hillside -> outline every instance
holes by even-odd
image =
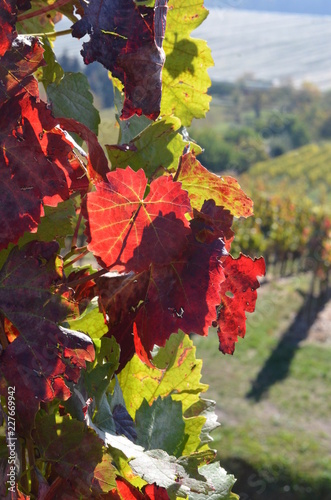
[[[246,4],[234,0],[223,2],[224,9],[212,8],[206,20],[198,29],[193,32],[194,37],[205,39],[211,48],[216,67],[210,69],[211,79],[217,81],[234,81],[248,73],[252,74],[256,78],[278,82],[291,81],[298,86],[304,81],[309,81],[314,83],[322,89],[331,89],[331,71],[330,67],[331,53],[330,35],[331,31],[331,17],[246,11],[228,7]],[[57,38],[54,48],[58,57],[64,53],[69,57],[77,57],[83,40],[78,40],[68,36]],[[71,25],[70,21],[64,20],[56,25],[57,31],[68,29]],[[83,67],[83,61],[79,58],[79,62]]]
[[[291,0],[290,2],[287,0],[242,0],[238,1],[234,0],[233,1],[225,0],[206,0],[205,4],[207,7],[226,8],[232,7],[236,9],[274,12],[293,13],[320,15],[331,15],[331,6],[330,2],[323,0],[317,0],[313,1],[309,0]]]
[[[307,196],[315,202],[322,202],[331,201],[331,143],[324,143],[322,144],[310,144],[273,159],[255,164],[243,178],[242,184],[259,182],[264,184],[265,188],[272,194],[276,190],[285,194],[290,194],[295,190],[295,195],[301,194]]]
[[[324,90],[331,88],[331,71],[330,67],[331,53],[330,35],[331,31],[331,17],[274,13],[266,12],[255,12],[228,8],[218,9],[212,8],[206,20],[194,33],[195,37],[206,39],[211,48],[216,67],[210,69],[211,79],[215,81],[234,81],[246,74],[250,74],[257,79],[267,80],[276,83],[292,82],[296,87],[305,81],[313,82],[320,88]]]

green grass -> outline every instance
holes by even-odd
[[[238,341],[234,356],[224,356],[218,352],[217,337],[214,331],[208,338],[194,337],[198,357],[203,359],[203,382],[211,384],[207,396],[216,400],[219,419],[222,426],[213,433],[214,444],[222,464],[239,478],[238,487],[233,490],[242,494],[243,498],[272,499],[277,498],[326,500],[331,497],[331,447],[330,442],[331,424],[330,420],[331,406],[331,372],[330,367],[331,349],[319,344],[303,342],[298,344],[289,335],[287,343],[281,340],[304,301],[303,294],[308,290],[309,276],[301,276],[267,284],[261,288],[256,311],[253,315],[249,315],[246,338]],[[255,380],[265,363],[269,366],[261,383],[267,383],[269,376],[273,382],[258,400],[247,397]],[[264,484],[265,489],[253,488],[254,478]]]

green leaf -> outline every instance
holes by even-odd
[[[231,492],[231,490],[236,480],[233,475],[227,474],[225,470],[220,467],[218,463],[212,463],[214,464],[205,465],[199,468],[199,473],[204,476],[207,482],[210,487],[209,493],[200,493],[192,492],[190,495],[190,500],[239,500],[239,497],[235,494]]]
[[[94,297],[89,303],[87,307],[78,319],[71,319],[68,321],[70,328],[87,333],[91,337],[93,341],[101,339],[106,332],[107,334],[108,328],[105,323],[103,314],[99,310],[98,297]]]
[[[70,199],[58,204],[57,207],[44,206],[45,215],[41,219],[36,233],[32,233],[26,232],[19,240],[16,245],[11,244],[5,249],[0,252],[0,268],[2,267],[13,247],[17,245],[20,248],[27,243],[34,240],[42,241],[46,241],[46,242],[55,240],[59,243],[60,247],[64,247],[66,236],[72,234],[73,230],[72,221],[76,214],[74,201]]]
[[[185,435],[185,426],[182,415],[182,406],[180,402],[172,400],[171,395],[163,399],[159,397],[150,406],[145,399],[136,414],[137,443],[144,447],[146,450],[157,449],[161,449],[172,455],[179,456],[181,455],[187,439]]]
[[[45,14],[29,18],[17,23],[16,28],[18,33],[33,33],[47,33],[54,32],[56,18],[58,18],[58,14],[56,10],[48,11],[46,15]],[[34,11],[38,11],[43,8],[47,6],[54,2],[48,0],[34,0],[29,10],[29,14]]]
[[[142,168],[149,179],[160,170],[160,175],[167,169],[174,173],[178,166],[179,158],[188,142],[184,140],[179,131],[181,124],[180,120],[175,117],[168,117],[151,124],[130,141],[126,147],[113,145],[107,146],[108,154],[112,164],[112,169],[119,168],[125,168],[129,165],[132,169],[136,171]],[[201,148],[195,144],[194,148],[197,155],[201,152]]]
[[[134,420],[136,412],[145,398],[150,405],[160,396],[164,397],[171,395],[173,400],[182,402],[183,413],[193,404],[199,400],[199,394],[206,391],[208,386],[200,383],[202,363],[201,359],[196,361],[195,354],[196,349],[189,337],[182,332],[171,336],[164,347],[159,349],[158,353],[152,361],[157,367],[153,369],[146,365],[135,355],[132,359],[118,375],[119,382],[122,389],[124,399],[128,410]]]
[[[203,6],[203,0],[169,0],[165,36],[163,47],[166,54],[166,59],[162,74],[162,85],[161,115],[168,115],[174,114],[179,117],[184,126],[190,125],[193,118],[203,118],[209,109],[209,104],[211,97],[207,95],[207,90],[211,83],[206,70],[214,64],[211,56],[211,52],[205,41],[192,39],[189,34],[202,23],[209,13]]]
[[[96,492],[108,491],[116,487],[115,477],[116,471],[112,465],[109,456],[103,454],[103,444],[94,431],[86,427],[85,423],[72,419],[67,416],[44,415],[38,414],[36,418],[36,427],[33,432],[33,437],[40,456],[36,464],[42,467],[49,464],[56,473],[65,480],[72,490],[72,494],[76,494],[78,499],[80,494],[87,499],[92,489],[92,483]]]
[[[112,77],[113,86],[114,92],[114,106],[116,111],[115,115],[120,131],[119,135],[118,144],[128,144],[139,134],[151,124],[155,122],[148,118],[144,115],[139,116],[135,114],[126,120],[121,120],[120,117],[123,108],[124,102],[124,97],[123,84],[116,78]]]
[[[218,463],[214,463],[209,465],[204,465],[198,468],[198,464],[208,459],[207,454],[203,453],[197,454],[186,458],[176,459],[162,450],[153,450],[141,454],[130,462],[133,471],[149,483],[155,483],[159,486],[166,488],[171,499],[179,497],[185,498],[188,496],[190,500],[238,500],[238,496],[230,492],[235,480],[232,475],[228,475],[225,470],[220,467]]]
[[[201,444],[204,444],[214,440],[210,435],[210,434],[214,429],[220,426],[220,424],[217,420],[217,416],[215,412],[215,408],[216,404],[215,401],[206,399],[200,398],[198,402],[194,403],[184,414],[185,420],[187,419],[195,421],[195,417],[203,417],[204,419],[203,428],[202,426],[200,437]]]
[[[185,446],[182,452],[182,455],[188,455],[197,451],[201,445],[201,441],[200,436],[202,432],[203,427],[207,419],[203,416],[197,416],[190,418],[184,418],[185,428],[185,433],[187,437],[187,442],[186,440]]]
[[[89,83],[85,75],[81,73],[71,73],[66,72],[59,84],[54,83],[48,84],[47,91],[48,98],[52,105],[52,111],[55,117],[61,117],[72,118],[85,125],[97,135],[100,121],[99,113],[93,105],[93,97],[90,91]]]
[[[216,205],[223,207],[236,217],[250,217],[253,213],[253,202],[244,192],[237,181],[233,178],[229,176],[219,176],[210,172],[196,159],[194,154],[191,152],[182,156],[181,169],[178,179],[182,184],[182,188],[188,191],[191,204],[194,209],[201,210],[203,204],[205,200],[213,199]]]
[[[185,463],[181,464],[175,457],[168,455],[164,450],[152,450],[141,454],[137,457],[130,461],[130,465],[135,473],[150,484],[155,483],[159,486],[166,488],[171,499],[191,497],[191,492],[208,494],[210,487],[205,481],[205,477],[199,475],[197,470],[193,478],[192,467],[189,473],[185,468]]]
[[[43,83],[45,90],[47,90],[48,85],[52,83],[59,84],[64,75],[64,72],[61,66],[56,59],[50,43],[47,37],[43,37],[41,40],[43,45],[44,50],[43,57],[47,65],[39,68],[36,75],[37,79]]]

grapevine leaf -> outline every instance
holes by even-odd
[[[226,257],[223,267],[226,279],[221,286],[221,308],[219,314],[218,323],[219,349],[225,354],[233,354],[235,346],[239,336],[244,338],[246,329],[246,317],[245,312],[253,312],[255,308],[255,304],[257,297],[257,293],[256,289],[260,286],[257,276],[264,276],[265,272],[265,263],[263,257],[253,260],[249,257],[241,255],[238,259],[234,259],[230,256]]]
[[[25,231],[35,232],[41,218],[44,214],[43,205],[56,206],[60,201],[68,199],[71,190],[87,187],[83,170],[80,163],[72,152],[72,144],[58,127],[59,123],[78,133],[87,141],[90,151],[90,159],[94,166],[90,168],[90,176],[94,178],[102,178],[108,170],[107,160],[93,133],[88,128],[72,119],[55,120],[44,103],[39,101],[38,86],[31,74],[39,66],[42,50],[36,41],[33,39],[26,43],[18,41],[1,61],[5,60],[1,70],[4,78],[1,93],[0,144],[1,142],[0,166],[4,187],[0,195],[0,205],[3,215],[3,227],[0,240],[0,248],[6,248],[9,242],[15,243]]]
[[[126,168],[129,164],[132,169],[136,171],[142,168],[149,179],[156,174],[161,174],[166,170],[173,172],[177,169],[178,163],[178,159],[182,153],[187,143],[178,132],[181,125],[180,121],[174,117],[167,117],[150,125],[135,137],[131,140],[129,144],[117,146],[115,145],[107,146],[108,154],[112,164],[112,168]],[[196,147],[196,153],[200,153],[200,148]]]
[[[90,91],[88,81],[85,75],[81,73],[65,73],[59,83],[52,83],[47,86],[47,95],[52,107],[52,111],[55,117],[63,117],[72,118],[86,126],[97,135],[100,121],[99,113],[93,105],[93,97]]]
[[[213,199],[217,205],[223,207],[236,217],[247,217],[253,215],[253,203],[242,190],[236,180],[231,177],[220,177],[210,172],[205,168],[201,164],[192,153],[188,153],[182,156],[182,160],[180,172],[178,179],[182,183],[182,187],[188,191],[191,202],[193,208],[200,210],[203,204],[206,200]]]
[[[36,420],[36,427],[33,431],[33,436],[40,455],[37,463],[51,466],[52,470],[64,480],[63,486],[64,490],[69,489],[72,497],[73,493],[78,499],[81,495],[85,498],[95,498],[95,494],[109,491],[116,486],[115,475],[116,471],[109,455],[103,455],[103,444],[97,435],[82,422],[72,419],[67,416],[57,418],[55,414],[47,415],[42,415],[38,414]]]
[[[210,435],[211,432],[221,424],[217,421],[217,416],[215,412],[215,408],[216,404],[214,401],[201,398],[189,408],[185,411],[184,417],[188,419],[193,419],[200,416],[205,417],[205,420],[201,432],[200,436],[200,440],[201,444],[204,444],[214,440]]]
[[[21,21],[18,19],[17,25],[17,29],[19,33],[47,33],[54,32],[54,25],[61,20],[62,16],[57,10],[48,11],[40,15],[34,15],[34,11],[36,12],[45,7],[48,7],[51,1],[47,0],[33,0],[32,4],[29,7],[29,11],[30,17]]]
[[[142,355],[144,362],[149,357],[154,345],[163,346],[172,332],[176,333],[180,329],[188,334],[192,332],[207,337],[209,328],[216,319],[216,309],[220,301],[220,285],[225,278],[219,260],[224,246],[219,239],[209,246],[193,242],[187,246],[184,254],[166,266],[152,266],[150,278],[146,295],[139,307],[133,313],[128,312],[121,326],[122,332],[121,341],[111,328],[110,333],[115,335],[123,350],[129,347],[132,340],[133,322],[136,326],[139,342],[148,356]]]
[[[184,126],[189,126],[193,118],[200,118],[204,117],[209,108],[211,97],[207,95],[207,90],[211,83],[207,71],[209,67],[213,66],[213,61],[210,50],[205,41],[193,39],[189,36],[193,29],[197,28],[209,13],[203,6],[203,0],[169,0],[168,7],[167,25],[164,42],[164,47],[166,58],[162,76],[163,90],[161,104],[161,115],[168,115],[174,114],[179,117]]]
[[[126,406],[132,418],[135,419],[136,412],[140,407],[144,399],[151,405],[159,396],[164,397],[171,395],[173,400],[182,402],[183,412],[193,404],[199,400],[199,393],[207,390],[208,386],[200,383],[202,363],[202,361],[195,358],[195,353],[196,349],[189,337],[181,333],[171,335],[164,348],[159,349],[157,356],[153,360],[154,363],[162,368],[151,368],[147,366],[135,355],[125,367],[118,375],[119,382],[122,389]]]
[[[104,318],[102,314],[99,310],[98,304],[98,300],[95,296],[89,303],[87,307],[79,317],[70,319],[68,322],[70,328],[81,331],[89,335],[93,340],[98,340],[109,330],[105,324]]]
[[[152,119],[156,118],[160,111],[161,89],[161,73],[165,58],[162,46],[162,38],[160,39],[157,31],[159,24],[165,24],[165,11],[160,12],[144,6],[139,7],[131,0],[114,1],[108,0],[92,0],[84,6],[84,17],[74,24],[72,33],[74,37],[80,38],[89,32],[91,41],[83,44],[82,54],[86,65],[96,60],[103,64],[117,78],[124,84],[125,96],[122,118],[128,118],[135,113],[139,115],[143,114]]]
[[[135,418],[137,434],[137,442],[147,450],[156,449],[161,449],[165,451],[170,455],[181,456],[187,439],[185,435],[185,424],[182,417],[182,406],[179,401],[175,401],[169,396],[163,399],[159,396],[150,406],[145,399],[137,412]]]
[[[49,84],[54,83],[58,85],[63,77],[64,72],[61,66],[56,59],[50,43],[47,37],[43,37],[41,41],[43,46],[44,51],[43,56],[46,65],[39,69],[36,75],[37,79],[42,82],[46,91]]]
[[[208,335],[208,330],[215,318],[215,309],[219,300],[219,287],[224,278],[222,270],[218,260],[222,253],[224,247],[220,241],[216,241],[212,245],[206,246],[194,242],[187,249],[185,256],[171,263],[171,265],[156,269],[153,273],[147,296],[149,301],[144,303],[138,314],[136,321],[140,338],[145,346],[146,350],[152,348],[148,335],[148,330],[154,332],[153,343],[162,346],[171,332],[177,332],[179,328],[188,334],[193,332],[204,336]],[[162,282],[164,289],[160,288]]]
[[[134,423],[126,408],[121,389],[116,379],[116,381],[114,392],[111,396],[105,392],[97,405],[97,410],[94,415],[93,422],[98,428],[107,433],[125,436],[133,442],[136,442],[137,435]]]
[[[204,465],[198,469],[200,474],[204,477],[207,483],[210,488],[207,493],[190,492],[190,499],[195,500],[239,500],[239,497],[235,494],[231,492],[231,490],[236,480],[233,475],[227,474],[225,470],[220,467],[218,463],[214,463],[212,464]]]
[[[191,227],[197,241],[204,243],[211,243],[220,237],[224,241],[226,250],[229,251],[230,246],[234,236],[234,232],[230,229],[233,221],[233,217],[228,210],[226,210],[222,207],[216,206],[214,200],[211,199],[204,202],[200,212],[194,208],[193,211],[194,218],[190,222]]]
[[[147,290],[150,278],[150,271],[146,270],[139,274],[129,273],[125,273],[117,275],[106,275],[96,280],[99,293],[99,303],[107,322],[110,333],[123,348],[121,354],[121,365],[125,366],[126,362],[131,359],[135,351],[134,339],[131,333],[131,326],[135,318],[136,312],[146,297]]]
[[[33,78],[32,74],[41,66],[45,64],[43,60],[43,49],[37,38],[30,38],[24,41],[21,39],[17,38],[12,46],[0,60],[0,105],[12,97],[25,90],[29,94],[35,97],[39,96],[37,81]]]
[[[159,449],[147,451],[136,458],[130,461],[130,465],[135,473],[137,474],[148,483],[155,483],[159,486],[166,488],[171,499],[178,497],[185,498],[193,492],[207,494],[211,488],[205,480],[203,476],[199,475],[197,471],[194,478],[186,469],[184,463],[183,465],[174,457],[169,455],[164,451]]]
[[[123,500],[170,500],[168,494],[166,490],[154,484],[150,485],[145,485],[142,489],[142,491],[135,487],[123,478],[119,477],[116,481],[118,490]]]
[[[1,107],[0,130],[0,141],[1,145],[0,166],[4,186],[0,194],[0,204],[4,227],[0,239],[0,248],[6,248],[9,242],[16,242],[25,231],[35,231],[43,214],[43,204],[53,206],[69,197],[69,188],[70,180],[67,172],[72,171],[68,158],[71,151],[71,146],[64,138],[63,134],[53,128],[57,125],[43,102],[34,102],[27,96],[21,97],[17,95]]]
[[[107,159],[103,150],[99,143],[96,135],[85,125],[71,118],[59,117],[57,121],[61,127],[67,131],[77,134],[87,144],[89,155],[87,168],[90,178],[94,181],[99,181],[106,178],[106,176],[109,171]]]
[[[94,254],[102,265],[106,267],[112,266],[118,270],[139,271],[148,268],[150,263],[167,263],[178,254],[178,249],[186,245],[186,236],[189,232],[188,224],[185,215],[190,209],[190,203],[186,192],[182,190],[180,184],[174,181],[169,177],[161,177],[151,182],[149,194],[144,198],[147,185],[147,179],[142,169],[135,173],[130,167],[124,170],[120,169],[107,174],[108,183],[104,182],[96,184],[96,192],[88,193],[87,198],[87,223],[86,234],[88,238],[88,247]]]
[[[65,237],[73,232],[72,220],[75,216],[75,208],[73,200],[69,199],[61,203],[59,203],[57,207],[45,207],[45,215],[42,217],[36,233],[31,233],[27,232],[17,241],[17,246],[21,247],[27,243],[34,240],[43,241],[51,241],[56,240],[61,247],[64,247]],[[0,256],[0,269],[8,257],[10,251],[14,248],[14,244],[10,243],[7,248],[1,251]]]
[[[0,37],[0,58],[10,49],[11,45],[17,34],[15,26],[17,15],[17,0],[7,0],[1,2],[0,7],[0,22],[1,26]]]
[[[11,322],[20,333],[1,354],[0,385],[1,394],[5,394],[8,386],[17,386],[17,419],[19,428],[24,431],[32,427],[34,415],[41,401],[50,401],[55,398],[66,399],[71,395],[66,381],[78,382],[81,368],[85,368],[85,360],[92,361],[95,356],[92,341],[85,335],[56,325],[58,321],[64,320],[68,313],[68,304],[58,295],[50,290],[62,282],[62,271],[59,260],[56,255],[58,248],[58,243],[31,242],[21,249],[14,248],[0,272],[0,313]]]

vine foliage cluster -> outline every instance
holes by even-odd
[[[200,382],[202,361],[196,360],[190,333],[206,336],[210,327],[217,328],[220,351],[232,354],[238,337],[245,335],[245,313],[254,311],[259,276],[264,274],[264,259],[253,260],[243,255],[234,260],[229,253],[234,236],[231,226],[234,218],[252,216],[252,203],[234,179],[210,174],[196,158],[202,149],[188,138],[184,127],[207,113],[209,100],[207,68],[213,63],[206,43],[189,36],[208,14],[200,1],[180,0],[135,2],[131,0],[91,0],[80,4],[73,0],[0,0],[0,163],[2,186],[0,193],[1,220],[0,251],[0,388],[3,424],[0,439],[1,461],[0,498],[82,499],[236,499],[231,490],[235,479],[214,462],[215,453],[209,446],[211,430],[218,426],[213,402],[200,397],[207,387]],[[96,60],[110,71],[114,85],[119,127],[119,143],[106,146],[108,159],[97,138],[99,118],[84,74],[63,72],[52,51],[54,25],[64,15],[74,23],[69,32],[78,39],[88,33],[90,39],[83,44],[82,55],[86,65]],[[78,246],[83,230],[86,244]]]

